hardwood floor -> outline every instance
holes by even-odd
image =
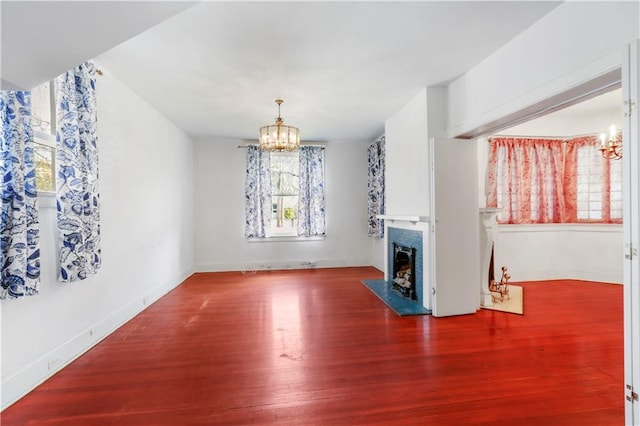
[[[426,316],[398,317],[360,283],[361,279],[382,277],[373,267],[298,271],[264,272],[246,277],[239,273],[197,274],[1,414],[3,425],[163,425],[264,424],[334,425],[338,424],[509,425],[623,425],[623,286],[571,281],[524,283],[525,316],[482,310],[473,315],[444,318]]]

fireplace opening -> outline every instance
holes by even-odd
[[[417,300],[417,295],[415,281],[415,264],[416,248],[402,246],[396,243],[393,243],[393,273],[392,288],[405,297],[413,300]]]

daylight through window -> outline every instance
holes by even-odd
[[[297,236],[299,187],[299,157],[297,152],[272,152],[270,156],[271,182],[271,203],[272,207],[271,226],[271,236]]]
[[[55,135],[55,98],[53,81],[42,84],[31,91],[32,109],[32,118],[31,123],[34,136],[34,157],[36,173],[36,187],[39,192],[54,192],[56,188],[55,179],[55,146],[56,142]]]

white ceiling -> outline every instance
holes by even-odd
[[[497,133],[499,135],[548,137],[565,137],[589,134],[599,134],[603,132],[607,132],[611,124],[615,125],[621,130],[623,122],[623,97],[621,87],[568,107],[518,125]]]
[[[193,5],[197,2],[108,1],[14,1],[0,0],[2,89],[30,89],[55,77],[81,63],[94,57],[144,31],[173,15]]]
[[[272,122],[278,113],[274,99],[283,97],[282,116],[286,123],[300,127],[303,140],[371,139],[383,133],[385,121],[424,87],[446,83],[471,68],[557,6],[559,2],[538,1],[486,2],[473,1],[413,2],[203,2],[189,8],[117,46],[123,40],[176,12],[185,5],[166,2],[133,3],[141,10],[122,11],[123,2],[100,2],[102,9],[83,25],[63,26],[59,18],[86,19],[87,2],[72,2],[84,8],[55,15],[55,2],[33,3],[28,13],[42,18],[25,33],[14,16],[25,18],[23,8],[30,3],[8,5],[2,1],[3,79],[22,85],[50,78],[96,54],[98,62],[190,135],[198,137],[222,137],[255,139],[258,127]],[[29,69],[33,56],[23,59],[23,52],[44,46],[47,54],[34,71]],[[75,62],[62,65],[57,56],[72,56]],[[154,14],[141,12],[146,5]]]

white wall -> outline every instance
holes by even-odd
[[[562,279],[574,279],[623,284],[623,258],[622,229],[621,225],[607,225],[547,224],[549,225],[500,225],[495,248],[495,261],[496,273],[499,279],[501,266],[507,266],[513,282],[520,281]]]
[[[426,216],[430,215],[429,196],[430,179],[429,160],[427,101],[427,90],[423,89],[413,99],[394,115],[386,121],[385,126],[386,167],[385,171],[386,199],[385,207],[387,215],[413,215]]]
[[[431,216],[430,189],[430,165],[429,142],[430,138],[446,137],[446,89],[442,87],[431,87],[423,89],[402,108],[385,122],[386,160],[385,178],[386,192],[385,208],[388,215],[423,216]],[[374,247],[374,258],[373,265],[380,269],[384,269],[384,244],[378,242]]]
[[[565,2],[475,67],[451,83],[448,88],[448,132],[450,136],[460,135],[536,103],[619,67],[622,59],[622,50],[628,42],[639,36],[638,2]]]
[[[304,268],[304,262],[315,262],[317,267],[363,266],[372,264],[372,243],[367,233],[367,149],[370,141],[329,142],[325,146],[326,219],[327,235],[323,241],[249,242],[244,237],[245,204],[244,195],[246,160],[246,149],[236,148],[246,142],[235,139],[202,139],[195,142],[195,210],[194,221],[197,232],[195,236],[195,267],[197,271],[213,271]]]
[[[55,228],[55,205],[50,198],[47,207],[40,208],[42,277],[40,295],[2,302],[2,408],[12,403],[181,282],[192,273],[193,257],[193,143],[186,135],[115,78],[103,67],[98,65],[106,74],[97,80],[99,164],[100,175],[102,252],[103,262],[98,274],[80,282],[63,284],[56,281]]]
[[[385,242],[384,238],[372,238],[372,266],[383,272],[385,268],[385,258],[384,254],[385,246]]]

